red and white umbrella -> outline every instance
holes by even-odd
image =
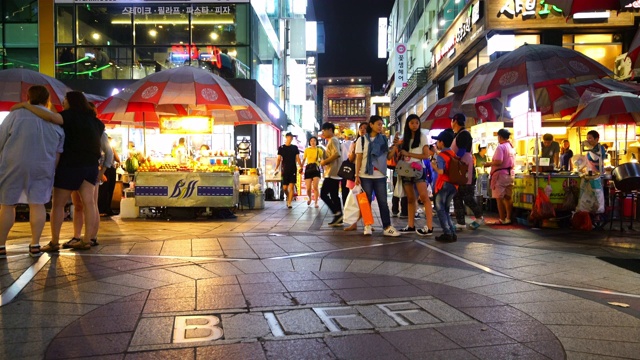
[[[526,44],[517,49],[484,66],[471,80],[464,94],[463,103],[473,99],[478,102],[493,98],[506,98],[511,95],[527,92],[533,93],[535,89],[605,77],[613,75],[611,71],[595,61],[576,51],[559,46],[549,45],[532,45]]]
[[[604,94],[596,95],[573,115],[569,126],[578,127],[605,125],[634,124],[640,124],[640,97],[634,94],[621,92],[610,92]]]
[[[241,95],[225,80],[221,77],[202,69],[187,66],[183,66],[158,72],[141,79],[114,96],[125,99],[130,103],[131,109],[135,109],[138,103],[161,105],[180,105],[188,109],[197,110],[237,110],[246,109],[249,105]]]
[[[465,115],[478,121],[497,121],[501,116],[502,110],[502,106],[499,100],[495,99],[488,100],[481,103],[462,105],[462,93],[454,93],[439,100],[427,108],[420,117],[422,123],[421,127],[427,129],[446,129],[451,127],[451,117],[457,113],[464,113]]]
[[[58,111],[62,111],[62,104],[65,94],[72,90],[59,80],[32,70],[14,68],[0,71],[0,111],[9,111],[11,107],[17,103],[27,101],[27,92],[29,88],[34,85],[41,85],[47,88],[50,94],[50,101],[55,106]]]
[[[640,84],[634,83],[635,82],[620,81],[608,78],[601,79],[595,79],[569,85],[564,85],[561,87],[572,86],[578,93],[581,97],[587,90],[593,93],[622,92],[640,94]]]
[[[245,99],[248,105],[248,108],[234,111],[228,110],[213,110],[209,112],[213,117],[214,124],[219,125],[245,125],[268,124],[273,123],[270,119],[256,104],[249,100]]]

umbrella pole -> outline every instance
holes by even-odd
[[[618,115],[615,115],[615,122],[614,129],[615,133],[614,137],[615,141],[614,146],[614,154],[615,160],[614,165],[617,166],[619,165],[619,158],[618,145],[617,126]],[[603,170],[605,169],[603,168],[602,168]]]
[[[533,112],[537,112],[537,109],[535,101],[535,95],[533,85],[530,85],[529,88],[530,95],[531,99],[531,101]]]
[[[143,111],[143,145],[144,153],[145,159],[147,155],[146,140],[146,127],[145,114]]]

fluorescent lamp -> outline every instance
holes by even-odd
[[[601,12],[589,12],[575,13],[573,16],[574,19],[607,19],[611,16],[609,11],[603,11]]]

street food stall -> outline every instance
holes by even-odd
[[[227,125],[213,126],[213,117],[201,116],[160,116],[159,131],[156,135],[147,136],[147,147],[153,155],[148,157],[147,161],[139,167],[135,177],[135,202],[137,207],[175,207],[232,208],[238,203],[238,190],[235,161],[235,151],[232,144],[232,129],[227,129]]]

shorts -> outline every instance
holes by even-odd
[[[59,167],[56,169],[54,181],[54,188],[59,188],[73,191],[78,190],[84,181],[86,181],[92,184],[96,184],[98,180],[98,166],[72,168],[68,167]]]
[[[513,192],[514,180],[509,172],[500,171],[496,173],[491,176],[491,187],[492,197],[495,199],[503,199],[503,198],[508,200],[512,198]]]
[[[297,174],[294,170],[293,172],[283,172],[282,175],[282,184],[284,185],[293,184],[297,183]]]
[[[426,169],[423,169],[423,172],[421,177],[420,178],[410,177],[401,177],[403,184],[405,183],[410,184],[414,184],[422,182],[426,182],[427,172],[426,174]]]

